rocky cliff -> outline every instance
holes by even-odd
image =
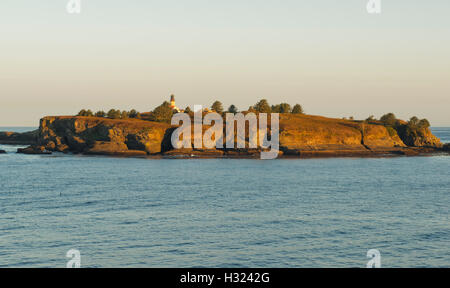
[[[27,150],[39,152],[52,151],[92,154],[137,156],[152,155],[182,155],[219,156],[239,157],[259,155],[259,149],[222,149],[218,150],[188,149],[174,150],[171,144],[171,135],[175,128],[167,124],[134,119],[124,120],[116,120],[92,117],[78,117],[67,116],[63,117],[46,117],[41,119],[39,131],[24,135],[11,134],[2,138],[0,133],[0,143],[26,138],[29,142],[22,144],[34,144],[36,148]],[[302,157],[341,156],[374,156],[382,154],[416,154],[426,151],[431,151],[442,146],[439,140],[427,128],[415,134],[407,133],[399,133],[395,130],[376,122],[370,123],[306,115],[281,114],[280,119],[280,154],[287,156]]]
[[[50,151],[69,152],[91,154],[118,155],[139,155],[156,154],[163,151],[163,141],[166,131],[171,127],[167,124],[132,119],[128,120],[115,120],[103,118],[89,117],[46,117],[41,119],[38,139],[37,144],[44,147]]]
[[[39,131],[40,130],[37,130],[33,131],[24,133],[6,132],[0,132],[0,144],[17,145],[32,145],[36,143],[38,139]]]

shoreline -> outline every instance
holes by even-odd
[[[171,142],[171,137],[177,127],[165,123],[134,119],[110,119],[98,117],[72,116],[49,116],[41,119],[39,129],[26,132],[0,132],[0,145],[30,146],[18,149],[17,153],[28,154],[51,154],[55,152],[77,155],[87,155],[157,159],[260,159],[262,151],[267,151],[260,148],[221,148],[201,149],[195,148],[195,137],[190,135],[192,146],[187,148],[175,149]],[[280,131],[278,159],[348,158],[379,158],[409,156],[449,155],[450,144],[444,144],[427,128],[422,128],[406,134],[407,124],[400,121],[396,130],[377,121],[363,123],[359,121],[328,118],[320,116],[280,114]],[[245,147],[249,147],[254,136],[245,131]],[[238,147],[236,136],[234,147]],[[204,127],[203,134],[205,132],[208,127]]]
[[[7,152],[1,154],[49,155],[57,154],[72,156],[95,157],[118,158],[127,158],[155,160],[166,159],[181,160],[204,159],[238,159],[261,160],[259,152],[256,152],[239,154],[233,151],[229,154],[221,150],[207,151],[181,151],[173,150],[168,153],[162,153],[146,155],[139,151],[114,152],[110,153],[79,153],[69,152],[45,151],[34,153],[24,153],[22,148],[18,148],[16,152]],[[320,151],[308,150],[300,151],[297,155],[289,154],[285,154],[281,153],[276,159],[285,160],[320,159],[348,159],[352,158],[356,159],[369,158],[387,158],[410,157],[425,157],[450,156],[450,151],[438,148],[424,147],[409,147],[396,150],[382,151],[362,151],[340,151],[324,150]],[[12,144],[0,142],[0,145],[11,146],[15,147],[20,146],[26,146],[29,144]]]

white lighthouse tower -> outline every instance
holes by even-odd
[[[175,97],[172,93],[170,100],[170,106],[172,109],[178,111],[176,112],[180,112],[180,110],[177,106],[176,108],[175,100]]]

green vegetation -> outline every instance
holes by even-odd
[[[304,114],[304,111],[301,105],[300,104],[296,104],[296,106],[295,104],[292,110],[292,114]]]
[[[121,118],[121,114],[120,110],[119,110],[112,109],[107,112],[107,118],[114,119],[119,119]]]
[[[137,119],[141,119],[141,114],[139,112],[134,109],[133,109],[131,110],[130,110],[128,114],[129,118]]]
[[[90,110],[82,109],[76,116],[95,117],[114,119],[141,119],[151,121],[170,123],[172,115],[179,112],[171,108],[171,104],[167,101],[165,101],[151,112],[144,113],[142,114],[134,109],[130,110],[131,111],[111,109],[106,113],[101,110],[94,113]],[[304,114],[304,110],[300,104],[297,104],[292,107],[289,103],[282,103],[270,106],[266,99],[262,99],[252,106],[250,106],[248,110],[242,112],[267,113],[279,113],[284,114],[288,113],[297,114]],[[237,114],[239,111],[237,106],[233,104],[229,106],[227,110],[224,110],[223,105],[220,101],[216,101],[211,105],[211,110],[221,114],[225,112]],[[187,113],[193,113],[192,109],[188,105],[183,112]]]
[[[387,126],[386,129],[390,136],[393,137],[397,135],[398,135],[397,130],[390,126]]]
[[[386,125],[394,127],[396,125],[398,120],[397,119],[395,115],[396,114],[390,113],[383,115],[380,119],[381,122]]]
[[[170,103],[164,100],[163,104],[162,104],[154,109],[150,116],[150,121],[163,122],[170,123],[174,112],[170,105]]]
[[[90,117],[94,116],[92,111],[91,110],[87,110],[83,109],[76,115],[79,116],[83,116]]]
[[[105,118],[116,119],[127,119],[132,118],[137,119],[141,119],[141,114],[134,109],[130,111],[122,111],[113,109],[109,110],[106,114],[105,112],[101,110],[94,113],[90,110],[88,110],[82,109],[76,116],[95,117]]]
[[[220,101],[216,101],[212,104],[211,109],[214,111],[218,113],[223,113],[224,109],[223,110],[223,105]]]
[[[253,106],[253,108],[256,112],[263,113],[271,113],[271,107],[269,105],[267,100],[265,99],[263,99],[261,100]]]
[[[272,113],[291,113],[292,110],[290,104],[286,103],[282,103],[277,105],[272,105],[271,109],[272,111]]]
[[[106,115],[107,114],[103,111],[100,111],[96,112],[94,116],[97,117],[105,117]]]
[[[232,113],[234,114],[238,113],[238,110],[236,106],[232,104],[233,105],[230,105],[228,109],[228,113]]]
[[[419,120],[420,119],[415,116],[411,117],[407,124],[408,128],[417,130],[421,129],[425,129],[430,127],[431,126],[429,121],[427,119],[423,119]]]

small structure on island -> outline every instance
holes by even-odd
[[[178,112],[183,112],[176,106],[175,101],[175,97],[172,93],[170,100],[170,107],[174,110],[176,110]]]

